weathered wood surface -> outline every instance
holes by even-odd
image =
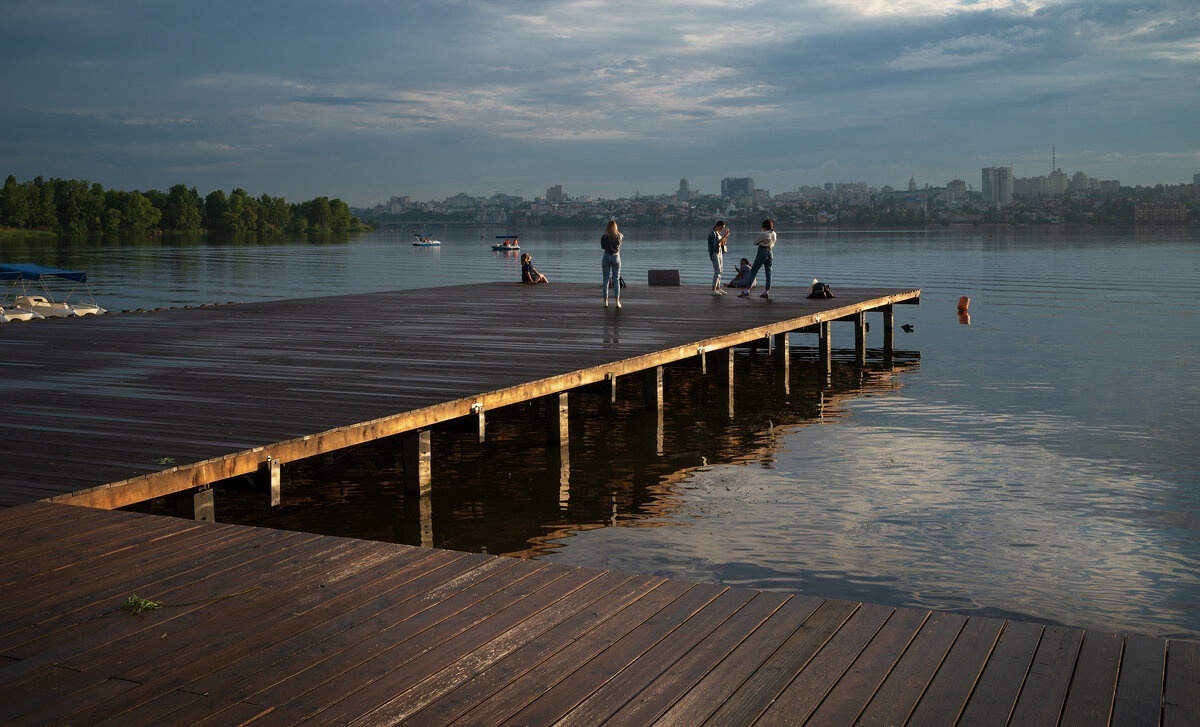
[[[695,356],[699,348],[721,349],[812,324],[919,298],[919,290],[841,289],[834,300],[807,300],[804,290],[777,288],[771,300],[710,296],[705,286],[627,288],[621,310],[601,308],[599,285],[499,283],[123,314],[0,326],[0,397],[6,412],[0,423],[0,507],[121,483],[121,496],[110,487],[71,500],[96,507],[117,507],[256,470],[270,456],[286,462],[467,415],[477,401],[489,410]]]
[[[230,725],[234,724],[481,725],[499,724],[832,725],[1200,725],[1200,644],[741,589],[507,558],[109,511],[38,502],[0,511],[0,724]],[[161,602],[164,607],[134,616],[120,608],[131,594]]]

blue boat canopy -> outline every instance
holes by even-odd
[[[41,280],[46,277],[56,277],[81,282],[86,282],[86,273],[55,268],[29,263],[0,263],[0,280]]]

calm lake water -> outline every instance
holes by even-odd
[[[895,605],[1027,618],[1113,631],[1200,639],[1200,227],[1117,231],[1070,228],[977,228],[893,232],[781,231],[774,286],[807,286],[815,276],[832,286],[921,287],[921,305],[897,308],[897,355],[888,364],[873,350],[866,368],[854,364],[852,329],[835,324],[833,373],[815,362],[815,335],[793,335],[794,363],[786,388],[774,369],[747,353],[737,369],[737,407],[731,419],[719,389],[697,371],[669,370],[663,424],[632,402],[608,411],[586,396],[573,397],[569,469],[541,443],[539,413],[522,407],[489,418],[489,441],[481,445],[463,436],[435,434],[431,532],[422,533],[417,501],[403,496],[394,443],[386,442],[287,467],[283,508],[263,508],[263,494],[247,484],[218,495],[218,519],[299,529],[469,550]],[[373,233],[350,238],[246,243],[156,240],[136,242],[2,241],[0,258],[87,270],[98,302],[113,310],[289,298],[518,279],[517,257],[488,250],[495,230],[441,231],[442,248],[414,248],[407,233]],[[700,229],[626,232],[624,305],[634,311],[647,268],[679,268],[685,284],[706,284],[710,272]],[[552,281],[600,281],[598,230],[526,232],[521,243]],[[751,229],[735,229],[729,257],[750,256]],[[963,294],[971,298],[970,323],[960,322],[954,305]],[[868,346],[880,347],[879,318],[872,315]]]

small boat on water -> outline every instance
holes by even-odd
[[[517,235],[499,235],[495,238],[502,241],[492,245],[491,249],[495,251],[513,251],[520,250],[519,241]]]
[[[33,311],[20,308],[4,306],[0,306],[0,323],[5,323],[32,320],[45,318],[42,315]]]
[[[49,267],[28,263],[0,263],[0,281],[10,281],[10,286],[0,304],[4,319],[0,322],[53,317],[70,317],[102,314],[108,312],[97,304],[88,286],[86,273]],[[46,281],[58,279],[75,283],[61,300],[55,300]],[[87,300],[71,300],[81,285],[86,293]],[[40,283],[41,291],[30,291],[31,282]]]
[[[440,246],[441,242],[435,238],[426,234],[415,234],[413,244],[414,246],[425,247]]]

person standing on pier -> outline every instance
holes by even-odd
[[[604,251],[602,259],[602,267],[604,298],[604,307],[607,308],[609,304],[609,295],[610,283],[614,292],[616,308],[621,308],[620,296],[621,292],[620,281],[620,271],[621,267],[620,248],[623,238],[615,219],[610,219],[600,240],[601,247]]]
[[[727,248],[726,243],[730,232],[723,220],[718,220],[707,238],[709,256],[713,266],[712,295],[717,296],[725,294],[721,284],[723,261],[723,255]]]
[[[772,220],[766,218],[761,225],[761,231],[755,239],[754,244],[757,248],[757,253],[748,278],[745,283],[746,288],[738,297],[748,297],[750,288],[754,283],[757,274],[760,268],[765,268],[766,283],[764,291],[759,297],[770,299],[771,273],[773,258],[772,249],[776,242],[777,237]]]

